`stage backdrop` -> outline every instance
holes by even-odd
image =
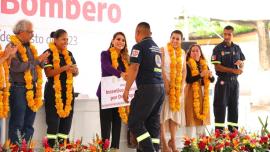
[[[32,21],[34,25],[34,36],[32,41],[37,47],[40,54],[48,48],[49,36],[51,32],[60,28],[65,29],[69,35],[69,44],[68,48],[73,54],[80,70],[80,74],[75,80],[75,91],[83,94],[87,94],[90,98],[96,98],[95,93],[99,83],[101,75],[100,68],[100,54],[102,50],[108,49],[111,40],[114,33],[118,31],[121,31],[125,33],[127,38],[129,51],[135,43],[135,26],[141,21],[146,21],[151,24],[153,32],[153,38],[160,44],[165,44],[169,37],[170,31],[175,28],[175,18],[180,11],[176,6],[172,5],[172,9],[164,8],[166,1],[156,4],[154,0],[146,1],[141,0],[137,1],[115,0],[30,0],[1,0],[0,19],[0,45],[5,46],[9,40],[9,36],[12,32],[13,25],[20,19],[27,19]]]

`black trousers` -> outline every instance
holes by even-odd
[[[101,108],[101,100],[99,97],[100,113],[100,119],[101,131],[101,135],[103,140],[108,139],[110,139],[110,134],[112,134],[111,144],[111,148],[114,148],[119,149],[120,136],[121,130],[121,119],[118,112],[118,108],[102,109]]]
[[[47,136],[49,145],[52,147],[53,147],[57,138],[60,143],[64,140],[68,140],[68,136],[71,128],[72,122],[73,113],[74,103],[74,92],[72,92],[73,96],[72,105],[72,109],[70,112],[69,116],[65,118],[60,118],[57,113],[57,111],[55,105],[55,92],[53,87],[53,84],[46,83],[45,88],[44,96],[45,102],[46,121],[47,125]],[[65,107],[66,97],[66,88],[62,86],[62,101]]]
[[[135,93],[135,95],[131,102],[128,126],[130,130],[136,137],[139,146],[137,151],[150,152],[151,152],[159,151],[160,135],[160,114],[161,108],[164,98],[164,85],[162,84],[152,84],[150,85],[144,85],[138,86],[138,89]]]
[[[231,132],[235,129],[238,129],[238,109],[239,89],[239,84],[237,80],[237,77],[227,77],[223,78],[218,78],[218,79],[215,85],[214,100],[214,107],[215,125],[215,129],[225,130],[224,129],[225,125],[225,121],[226,111],[227,109],[227,120],[228,128]]]

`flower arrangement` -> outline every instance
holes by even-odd
[[[3,146],[1,144],[0,147],[0,151],[3,152],[1,151],[8,152],[34,152],[35,143],[31,140],[28,142],[25,140],[23,135],[18,131],[17,130],[18,142],[16,144],[12,144],[10,140],[7,140]]]
[[[61,143],[60,144],[57,140],[54,147],[51,147],[49,146],[47,138],[44,138],[43,141],[43,151],[46,152],[108,152],[110,151],[109,146],[110,146],[110,142],[107,138],[104,142],[97,134],[93,139],[92,142],[85,145],[82,144],[82,139],[78,140],[68,143],[66,140]]]
[[[48,139],[44,138],[42,142],[42,148],[35,148],[35,143],[30,139],[28,143],[24,138],[23,135],[22,136],[18,130],[18,141],[16,144],[12,144],[10,140],[7,140],[4,145],[0,145],[0,152],[110,152],[110,141],[107,139],[103,141],[97,134],[93,137],[92,142],[85,145],[84,146],[83,141],[82,139],[74,141],[73,141],[69,143],[65,140],[66,141],[56,141],[56,143],[54,147],[50,147],[48,143]]]
[[[222,132],[218,130],[215,130],[215,132],[211,133],[207,136],[206,135],[202,135],[198,138],[194,138],[184,137],[184,147],[181,152],[240,152],[238,151],[245,152],[265,152],[270,150],[270,134],[267,129],[267,119],[265,123],[263,123],[259,117],[259,119],[261,124],[262,124],[262,128],[261,133],[249,133],[245,130],[244,129],[240,129],[240,131],[236,130],[233,132],[226,130]]]

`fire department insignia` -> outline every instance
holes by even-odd
[[[161,67],[161,59],[160,55],[156,55],[155,58],[156,65],[159,67]]]
[[[133,49],[131,55],[131,57],[133,57],[137,58],[139,55],[140,50]]]
[[[223,51],[221,51],[221,55],[224,56],[225,54],[225,52]]]
[[[212,55],[212,60],[215,61],[216,59],[216,55]]]

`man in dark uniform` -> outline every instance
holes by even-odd
[[[159,150],[159,146],[160,124],[160,116],[161,106],[163,102],[164,98],[164,87],[161,72],[161,53],[159,48],[153,40],[152,41],[151,34],[150,26],[147,22],[142,22],[137,25],[135,37],[137,44],[133,46],[131,54],[130,59],[131,64],[128,71],[128,77],[123,97],[126,103],[128,99],[129,90],[135,79],[138,90],[136,92],[134,97],[131,102],[128,126],[130,130],[135,136],[138,143],[138,151],[149,152],[155,152]]]
[[[213,54],[211,60],[215,67],[216,73],[218,77],[215,87],[214,98],[214,107],[215,125],[215,129],[223,130],[225,126],[226,107],[227,109],[227,121],[228,129],[231,131],[238,128],[238,108],[239,88],[239,84],[237,79],[238,75],[242,74],[243,70],[245,57],[240,48],[240,47],[232,42],[234,28],[231,26],[226,26],[223,31],[224,37],[224,41],[216,46],[213,51]]]

